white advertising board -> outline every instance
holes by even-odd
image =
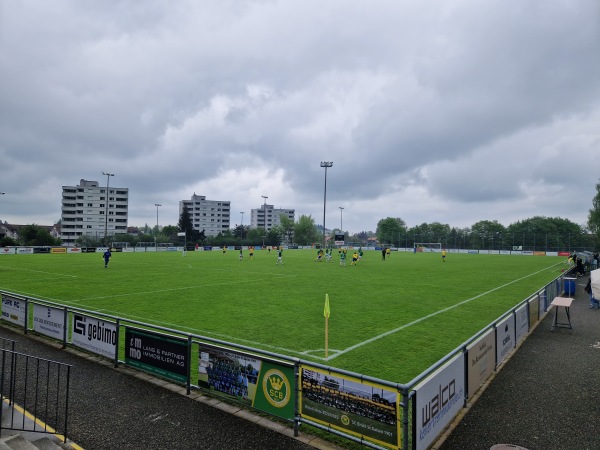
[[[529,330],[528,306],[527,302],[519,308],[515,310],[516,328],[516,343],[518,344],[525,336]]]
[[[65,327],[64,320],[64,310],[62,309],[36,304],[34,304],[34,331],[39,333],[56,339],[63,340]]]
[[[416,450],[425,450],[437,438],[450,422],[463,407],[465,398],[465,385],[464,357],[462,353],[458,355],[416,388],[416,427]]]
[[[24,326],[25,322],[25,301],[20,300],[7,296],[2,295],[2,319],[4,320],[20,326]]]
[[[495,369],[496,362],[495,341],[495,330],[491,329],[484,335],[476,341],[471,344],[467,349],[467,354],[468,398],[471,399],[474,395],[491,375]]]
[[[117,331],[116,323],[81,314],[72,314],[71,327],[71,343],[76,346],[99,355],[114,359],[116,353]]]
[[[496,327],[497,332],[496,335],[497,361],[497,366],[508,356],[515,346],[515,317],[513,313],[503,321],[497,324]]]

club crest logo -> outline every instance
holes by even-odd
[[[276,369],[270,369],[265,374],[263,378],[263,391],[266,399],[271,405],[278,408],[282,408],[286,406],[290,400],[291,396],[291,388],[288,380],[284,373]]]

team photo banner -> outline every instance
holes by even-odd
[[[302,416],[315,422],[370,441],[387,447],[398,448],[400,444],[401,431],[400,427],[399,394],[386,386],[359,380],[355,378],[334,373],[327,372],[317,368],[301,365],[300,411]]]
[[[232,397],[254,408],[276,416],[291,420],[294,418],[295,391],[294,386],[294,370],[293,366],[259,358],[255,356],[218,347],[201,344],[199,350],[198,385],[203,388],[217,391],[221,394]]]

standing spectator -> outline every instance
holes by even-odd
[[[596,308],[596,307],[600,309],[600,301],[594,298],[593,293],[591,286],[591,275],[584,289],[585,292],[589,294],[590,298],[590,309]]]
[[[585,269],[583,263],[583,261],[581,257],[577,256],[576,263],[576,267],[578,275],[579,276],[583,276],[585,273]]]

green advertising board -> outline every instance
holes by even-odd
[[[218,347],[201,344],[199,350],[198,385],[202,388],[218,391],[222,395],[230,396],[257,409],[282,418],[290,420],[294,418],[295,391],[294,386],[294,370],[293,366],[270,360],[261,359],[257,356]]]
[[[125,336],[125,363],[141,370],[182,383],[187,383],[189,362],[188,359],[188,340],[180,339],[162,334],[126,327]]]

